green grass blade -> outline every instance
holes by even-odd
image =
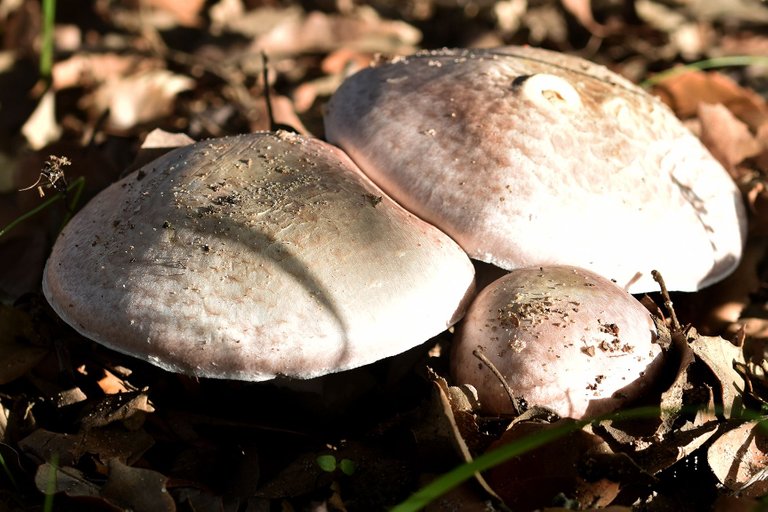
[[[63,193],[57,193],[33,209],[21,215],[0,230],[0,238],[21,223],[39,213],[64,197]],[[68,192],[74,190],[75,192],[70,203],[68,211],[64,219],[64,225],[68,221],[77,205],[82,194],[85,182],[84,177],[80,176],[66,187]]]
[[[51,85],[54,47],[54,27],[56,7],[56,0],[43,0],[43,16],[42,39],[39,67],[40,76],[47,86]]]
[[[640,83],[641,86],[646,88],[657,84],[668,78],[693,70],[703,70],[717,68],[758,65],[768,66],[768,57],[764,56],[748,56],[731,56],[717,57],[699,61],[685,65],[676,66],[667,70],[654,75]]]

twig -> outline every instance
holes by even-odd
[[[682,330],[674,309],[673,304],[663,278],[657,270],[652,270],[651,274],[653,278],[660,286],[662,297],[664,301],[664,305],[668,312],[669,312],[672,324],[672,332],[679,332]]]
[[[507,394],[512,405],[514,415],[517,416],[521,415],[520,406],[518,400],[514,397],[513,392],[506,380],[501,373],[489,359],[482,353],[481,349],[476,349],[471,353],[476,357],[483,362],[499,381]]]

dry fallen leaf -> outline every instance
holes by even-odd
[[[372,8],[362,5],[356,8],[354,15],[336,16],[313,11],[298,19],[292,18],[257,38],[252,45],[252,49],[256,52],[264,51],[271,55],[293,55],[311,53],[329,52],[344,47],[358,52],[396,54],[411,53],[421,39],[421,31],[402,21],[383,20]]]
[[[24,136],[32,149],[40,149],[53,142],[58,140],[61,136],[62,130],[56,119],[55,104],[55,91],[50,87],[40,99],[37,107],[21,128],[21,132]]]
[[[711,337],[699,336],[690,346],[696,357],[706,365],[714,375],[720,391],[716,396],[716,403],[722,406],[722,414],[727,418],[738,417],[743,411],[742,397],[746,384],[742,375],[735,370],[736,365],[745,365],[743,350],[720,337]]]
[[[158,472],[146,469],[130,467],[113,458],[108,464],[109,470],[107,480],[100,492],[101,496],[125,510],[133,510],[145,512],[172,512],[176,510],[175,502],[166,489],[167,477]]]
[[[174,99],[180,92],[192,89],[196,83],[190,78],[161,69],[156,69],[109,80],[96,89],[88,101],[90,108],[98,113],[109,112],[108,123],[111,128],[119,130],[127,130],[137,125],[158,119],[168,114],[172,111]]]
[[[132,391],[132,392],[108,395],[96,403],[90,404],[89,408],[83,413],[81,421],[82,427],[86,429],[106,426],[114,422],[121,422],[128,428],[137,428],[142,424],[146,414],[154,412],[154,408],[145,392]]]
[[[729,489],[747,497],[759,497],[768,493],[768,474],[764,474],[768,466],[768,436],[764,425],[759,421],[749,421],[727,432],[718,438],[707,450],[707,462],[719,481]]]
[[[163,60],[142,55],[120,54],[109,52],[97,54],[93,53],[81,52],[59,61],[54,64],[52,71],[52,86],[56,91],[75,87],[91,88],[108,80],[144,71],[163,68]]]
[[[734,81],[719,72],[686,71],[679,74],[673,75],[654,86],[653,91],[657,95],[674,110],[675,114],[683,120],[695,116],[701,103],[722,104],[750,128],[753,132],[768,120],[768,104],[760,95],[749,89],[740,86]]]
[[[736,166],[748,158],[758,155],[762,149],[761,145],[750,131],[748,126],[739,120],[722,104],[701,103],[698,107],[698,115],[701,125],[700,139],[710,151],[732,175]]]
[[[94,483],[89,481],[85,476],[83,472],[72,467],[48,463],[47,462],[38,466],[35,476],[35,484],[38,490],[42,493],[48,493],[51,491],[58,493],[62,492],[71,497],[82,497],[99,498],[99,487]]]
[[[205,5],[205,0],[143,0],[146,5],[166,12],[172,15],[178,24],[184,26],[191,27],[199,25],[201,21],[200,16],[202,10]]]
[[[528,510],[549,506],[558,494],[564,494],[566,498],[576,500],[581,508],[592,507],[605,507],[613,501],[619,492],[619,483],[604,476],[586,475],[596,470],[601,455],[612,455],[611,449],[600,437],[582,430],[577,430],[543,446],[508,460],[486,471],[484,477],[493,490],[513,509]],[[498,441],[491,445],[490,450],[548,429],[563,427],[574,420],[564,419],[551,424],[528,421],[518,422],[511,426]]]

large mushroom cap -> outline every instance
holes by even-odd
[[[166,369],[199,376],[263,381],[279,375],[306,378],[360,366],[404,351],[429,339],[457,320],[463,312],[464,299],[473,282],[473,266],[458,246],[444,234],[408,213],[377,189],[340,150],[320,141],[278,131],[205,141],[175,150],[107,188],[78,213],[60,234],[46,267],[43,284],[44,293],[58,314],[82,334],[114,349],[144,359]]]
[[[568,264],[588,268],[627,286],[634,293],[657,290],[649,271],[658,269],[671,289],[693,291],[719,280],[732,271],[740,258],[745,232],[745,214],[738,190],[722,167],[660,101],[605,68],[578,58],[529,47],[507,47],[491,50],[443,50],[420,53],[358,72],[342,85],[327,106],[326,129],[328,140],[341,146],[372,179],[403,206],[451,235],[474,258],[508,269],[547,264]]]
[[[477,389],[482,408],[492,414],[512,413],[513,407],[498,378],[472,353],[479,349],[505,378],[515,396],[524,398],[528,404],[549,407],[562,416],[578,417],[608,412],[641,395],[652,383],[661,360],[653,364],[661,348],[654,343],[656,330],[648,311],[634,298],[607,279],[586,270],[568,266],[517,269],[486,287],[474,300],[458,328],[451,356],[452,372],[457,383],[471,384]]]

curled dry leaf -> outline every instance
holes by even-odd
[[[696,357],[708,367],[716,379],[716,395],[715,400],[718,406],[722,406],[722,414],[727,418],[740,415],[742,411],[742,395],[746,386],[743,376],[735,369],[736,365],[745,365],[743,350],[720,337],[713,337],[699,336],[690,346]]]
[[[764,426],[758,421],[752,421],[741,425],[727,432],[718,438],[707,450],[707,462],[719,481],[729,489],[749,497],[759,497],[768,493],[768,479],[764,473],[768,464],[768,437]]]
[[[120,420],[128,427],[140,425],[143,421],[145,414],[154,412],[154,408],[151,404],[146,393],[142,392],[132,392],[110,395],[106,396],[99,402],[86,411],[82,418],[81,423],[84,428],[90,428],[101,427]]]

